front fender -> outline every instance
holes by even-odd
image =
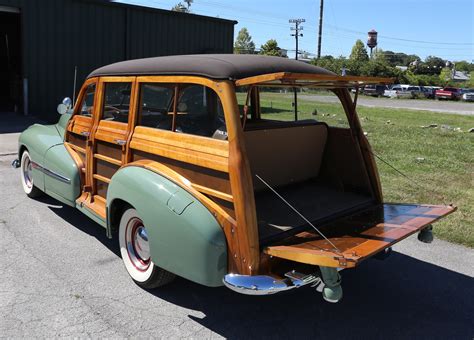
[[[29,153],[32,161],[42,166],[44,161],[44,157],[48,149],[56,145],[62,144],[63,140],[55,125],[48,125],[34,124],[21,133],[19,139],[19,158],[21,158],[21,153],[25,147]],[[33,169],[32,175],[35,186],[44,191],[44,173],[37,169]]]
[[[224,232],[214,217],[204,205],[188,192],[165,177],[145,168],[136,166],[127,166],[115,173],[110,182],[107,193],[107,211],[112,213],[114,205],[121,200],[126,202],[135,208],[147,229],[151,251],[151,257],[154,263],[162,268],[192,281],[208,286],[221,286],[223,277],[227,272],[227,247]],[[110,222],[112,216],[108,216]]]

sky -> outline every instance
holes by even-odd
[[[375,29],[378,33],[378,47],[384,50],[418,55],[423,59],[430,55],[434,55],[450,61],[466,60],[474,63],[474,0],[324,0],[322,55],[348,56],[356,40],[361,39],[365,44],[368,30]],[[289,50],[288,55],[294,57],[295,39],[291,36],[289,19],[302,18],[306,20],[303,24],[303,36],[299,41],[299,50],[308,52],[313,57],[317,50],[317,43],[320,0],[209,0],[194,0],[190,10],[195,14],[231,19],[239,22],[235,27],[235,37],[241,28],[247,27],[257,48],[270,39],[276,39],[280,47]],[[121,2],[165,9],[169,9],[180,0],[116,0]]]

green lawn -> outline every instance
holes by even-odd
[[[474,247],[474,133],[468,133],[469,128],[474,128],[474,116],[465,116],[413,110],[358,107],[358,111],[361,122],[375,153],[406,174],[417,183],[412,183],[378,160],[377,161],[383,188],[384,200],[388,202],[397,202],[443,204],[453,204],[458,207],[458,211],[436,223],[434,230],[436,236],[454,242]],[[340,104],[320,103],[314,97],[310,99],[303,94],[298,97],[299,119],[316,119],[334,126],[347,126],[346,120]],[[261,102],[263,117],[289,120],[293,120],[292,95],[273,93],[262,93]],[[244,100],[245,95],[239,94],[239,103]],[[421,128],[431,124],[437,124],[437,127]],[[312,114],[316,108],[317,114]],[[460,127],[461,131],[455,129]]]

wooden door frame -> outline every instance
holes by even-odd
[[[177,84],[188,83],[206,86],[215,91],[222,103],[228,135],[229,153],[228,171],[230,180],[236,219],[220,219],[229,245],[228,256],[233,258],[237,273],[244,274],[255,274],[259,272],[260,256],[257,222],[252,178],[249,163],[245,150],[245,145],[236,96],[234,82],[227,80],[216,80],[195,76],[137,76],[136,81],[136,96],[137,102],[141,83],[160,83]]]
[[[96,135],[103,113],[105,90],[105,84],[112,83],[131,83],[131,88],[128,120],[126,130],[126,136],[125,140],[129,141],[131,135],[133,130],[133,124],[135,117],[136,106],[135,104],[136,98],[135,94],[136,82],[136,76],[130,76],[125,77],[121,76],[108,76],[106,77],[99,77],[98,82],[96,96],[97,101],[94,110],[94,119],[89,141],[86,152],[87,165],[86,174],[86,185],[91,194],[86,205],[89,204],[94,203],[94,195],[96,195],[96,187],[94,183],[94,173],[95,169],[94,160],[94,154],[96,154]],[[127,162],[125,150],[129,147],[127,142],[122,149],[121,166],[124,166]],[[102,211],[101,210],[99,216],[105,218],[105,203]]]

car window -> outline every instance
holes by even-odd
[[[106,83],[105,88],[104,103],[102,116],[102,120],[115,121],[124,123],[128,123],[129,109],[130,104],[131,82],[115,82],[113,83]]]
[[[91,84],[87,87],[81,106],[81,111],[78,113],[83,116],[92,117],[93,111],[94,102],[95,88],[95,84]]]
[[[177,106],[175,131],[177,132],[195,135],[220,139],[227,139],[227,133],[223,109],[218,95],[211,89],[205,86],[192,84],[180,84],[179,87],[180,88]]]
[[[140,102],[138,120],[138,125],[168,130],[172,130],[173,111],[172,102],[173,104],[174,90],[174,85],[170,84],[142,84],[140,88]]]

